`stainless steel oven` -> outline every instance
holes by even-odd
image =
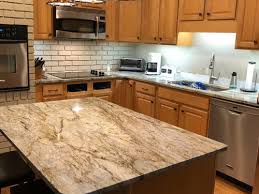
[[[0,24],[0,91],[19,90],[25,90],[29,89],[29,75],[28,54],[28,37],[27,26],[19,25],[4,25]]]
[[[106,34],[105,19],[105,10],[84,8],[66,7],[58,6],[54,8],[54,33],[56,38],[79,39],[105,39]]]

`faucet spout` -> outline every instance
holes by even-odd
[[[209,84],[214,84],[216,80],[217,81],[219,79],[220,75],[220,72],[217,78],[215,75],[215,67],[216,57],[214,52],[212,55],[212,57],[210,61],[209,70],[210,68],[210,73]]]

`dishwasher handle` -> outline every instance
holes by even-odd
[[[235,110],[231,110],[231,109],[228,111],[231,115],[240,116],[244,113],[243,112]]]

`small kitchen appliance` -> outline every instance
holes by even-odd
[[[148,57],[148,61],[146,65],[146,67],[145,74],[148,75],[159,75],[161,72],[161,61],[162,55],[159,53],[149,53]]]
[[[0,91],[21,90],[29,90],[29,72],[28,51],[28,33],[27,26],[23,25],[10,25],[0,24]]]
[[[122,58],[120,61],[120,65],[119,70],[122,71],[131,71],[140,72],[144,72],[145,68],[145,66],[146,64],[144,59],[132,58]]]

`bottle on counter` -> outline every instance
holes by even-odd
[[[237,73],[235,72],[233,72],[232,75],[229,88],[234,89],[238,88],[237,87]]]

